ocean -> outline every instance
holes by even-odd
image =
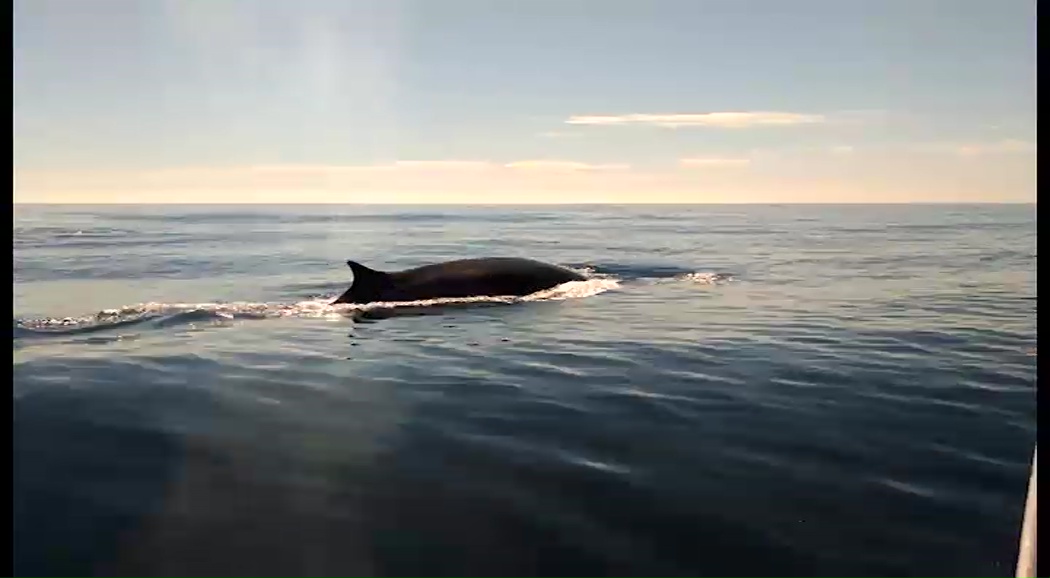
[[[1013,573],[1036,428],[1036,213],[1034,205],[412,206],[14,206],[13,575],[296,575],[586,575],[1009,576]],[[524,256],[576,268],[589,278],[525,298],[422,305],[327,306],[351,281],[348,258],[382,271],[475,256]]]

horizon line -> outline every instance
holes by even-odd
[[[21,202],[13,201],[12,206],[207,206],[382,206],[386,207],[405,206],[494,207],[610,206],[732,206],[755,205],[761,206],[778,205],[841,206],[866,206],[979,205],[1037,205],[1037,201],[947,201],[876,202],[854,202],[846,201],[824,202],[796,201],[766,202],[623,202],[607,202],[595,201],[540,203],[510,203],[406,202],[381,203],[373,202],[180,202],[165,202],[161,203],[147,202]]]

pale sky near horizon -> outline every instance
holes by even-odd
[[[713,202],[1036,202],[1035,0],[298,0],[16,0],[14,6],[15,202],[143,203],[206,202],[464,203]]]

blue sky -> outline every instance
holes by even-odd
[[[542,0],[511,2],[495,0],[299,0],[15,0],[15,94],[16,200],[20,202],[497,202],[712,202],[1035,201],[1035,4],[1030,0]]]

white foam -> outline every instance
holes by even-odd
[[[723,273],[701,272],[693,272],[681,276],[681,278],[697,284],[706,285],[713,285],[725,283],[734,280],[731,275]]]
[[[319,297],[294,303],[238,302],[165,303],[151,302],[104,310],[96,314],[77,317],[29,319],[17,320],[17,326],[29,330],[76,331],[87,328],[99,328],[142,320],[182,315],[190,316],[184,322],[190,323],[210,320],[217,323],[227,323],[233,319],[295,317],[340,319],[353,312],[380,309],[423,307],[477,303],[501,303],[510,304],[522,302],[553,301],[591,297],[620,287],[620,279],[586,269],[582,271],[589,279],[568,282],[527,296],[496,296],[436,299],[402,302],[377,302],[365,304],[330,304],[336,295]],[[734,280],[732,276],[724,273],[695,272],[657,281],[662,282],[678,282],[685,281],[701,285],[717,285]]]
[[[406,302],[378,302],[363,304],[330,304],[335,295],[291,303],[235,302],[169,303],[151,302],[104,310],[96,314],[79,317],[33,319],[19,321],[17,325],[29,329],[74,329],[87,326],[102,326],[134,321],[145,318],[198,313],[219,321],[225,321],[240,318],[270,318],[291,317],[314,318],[342,318],[349,312],[387,308],[420,307],[476,303],[512,303],[572,299],[590,297],[618,287],[620,282],[610,279],[592,279],[570,282],[523,297],[511,296],[477,297],[423,300]]]
[[[584,298],[596,295],[619,287],[619,281],[612,279],[589,279],[581,281],[571,281],[552,288],[524,296],[483,296],[460,298],[444,298],[399,302],[376,302],[365,304],[341,304],[332,307],[338,311],[354,310],[369,310],[379,308],[412,307],[425,307],[456,304],[483,303],[506,303],[527,302]]]

